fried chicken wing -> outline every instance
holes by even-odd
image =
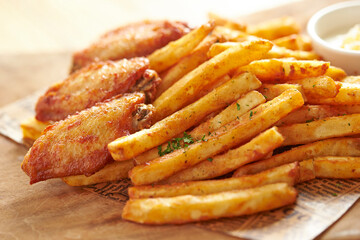
[[[141,21],[143,22],[132,23],[109,32],[100,37],[97,42],[94,43],[89,47],[73,55],[73,65],[71,71],[72,72],[83,67],[92,62],[102,60],[118,60],[124,58],[128,58],[145,56],[162,47],[171,41],[178,39],[189,31],[188,25],[182,22],[168,21]]]
[[[77,112],[95,105],[97,102],[101,102],[114,96],[120,94],[133,91],[133,89],[147,91],[149,96],[149,102],[154,94],[155,89],[160,81],[155,71],[147,70],[150,62],[145,58],[134,58],[129,60],[125,59],[114,62],[112,61],[93,63],[82,69],[72,74],[62,82],[54,85],[48,89],[46,93],[40,97],[35,107],[36,119],[40,121],[56,121],[61,120]],[[147,89],[138,89],[137,85],[148,85]]]
[[[102,168],[108,163],[112,161],[111,156],[107,149],[107,144],[119,137],[128,135],[142,128],[149,127],[153,108],[153,105],[144,105],[145,97],[144,93],[133,93],[122,95],[98,104],[77,114],[73,115],[46,128],[41,136],[37,139],[24,158],[22,165],[22,169],[29,175],[31,184],[47,179],[75,175],[90,175]]]

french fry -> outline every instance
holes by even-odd
[[[134,166],[134,164],[132,160],[128,160],[128,161],[117,162],[113,162],[108,164],[102,169],[90,176],[81,175],[65,177],[61,179],[66,183],[71,186],[82,186],[94,184],[98,183],[115,181],[123,179],[128,177],[128,173]]]
[[[160,73],[173,65],[179,61],[183,57],[188,55],[214,28],[214,24],[211,22],[203,25],[193,30],[179,39],[175,41],[171,42],[164,47],[155,51],[150,55],[148,57],[150,64],[150,68]]]
[[[214,21],[216,26],[224,26],[224,27],[240,31],[246,31],[246,25],[243,23],[242,22],[231,19],[228,19],[211,12],[207,14],[209,15],[208,16],[209,20]]]
[[[298,123],[304,123],[326,118],[330,117],[343,115],[348,113],[347,111],[336,106],[324,105],[305,105],[283,118],[277,123],[274,125],[279,126],[281,126],[293,124]]]
[[[156,117],[157,121],[162,119],[178,110],[196,100],[200,97],[199,92],[210,87],[216,79],[226,74],[237,67],[247,64],[255,59],[259,59],[273,46],[270,42],[260,40],[244,43],[240,46],[236,46],[225,51],[201,65],[187,74],[168,89],[155,100],[153,104],[157,110]]]
[[[316,53],[312,52],[296,50],[292,50],[281,47],[274,45],[272,49],[263,57],[266,58],[292,58],[300,60],[311,60],[320,59],[320,58]],[[241,43],[239,42],[225,42],[223,43],[215,43],[210,49],[208,53],[208,57],[211,58],[219,54],[229,48],[237,45]]]
[[[300,28],[293,18],[289,17],[283,17],[281,18],[269,20],[255,25],[249,25],[247,28],[247,33],[263,38],[271,40],[286,36],[288,35],[295,34],[299,33],[300,29]]]
[[[349,157],[341,156],[343,157],[333,156],[327,156],[323,157],[318,157],[314,159],[314,165],[315,173],[316,177],[321,178],[337,178],[341,179],[354,178],[360,178],[360,157]]]
[[[360,156],[360,138],[336,138],[334,139],[328,139],[308,144],[293,148],[291,150],[275,155],[271,158],[262,160],[258,162],[252,163],[244,166],[238,169],[234,174],[236,177],[253,174],[275,167],[292,162],[298,161],[299,162],[308,159],[321,156]]]
[[[221,39],[221,42],[230,42],[228,41],[235,42],[241,42],[249,39],[250,35],[249,35],[246,33],[245,32],[236,30],[221,26],[216,26],[213,31],[212,33]]]
[[[190,132],[190,136],[195,140],[199,140],[205,136],[209,135],[209,133],[223,126],[262,103],[264,103],[265,99],[259,92],[255,91],[251,91],[230,105],[214,117],[201,124]],[[150,150],[139,155],[134,158],[136,165],[140,165],[158,157],[159,157],[158,148],[154,148]],[[163,144],[161,148],[164,149],[167,147],[167,143]]]
[[[341,86],[338,93],[335,97],[331,98],[314,98],[308,97],[308,102],[312,104],[318,104],[339,105],[347,105],[360,104],[360,84],[345,83],[339,82],[337,83]]]
[[[201,121],[204,117],[212,112],[223,108],[237,99],[243,94],[251,90],[258,88],[261,84],[254,75],[248,73],[234,77],[225,83],[194,103],[184,108],[164,119],[154,124],[151,128],[142,130],[131,135],[120,138],[114,141],[107,146],[114,160],[121,161],[128,160],[167,141],[185,131]]]
[[[258,212],[269,210],[277,208],[294,203],[296,201],[297,191],[285,183],[268,184],[261,187],[243,190],[238,190],[207,195],[199,196],[195,196],[189,195],[167,198],[130,199],[126,204],[122,213],[122,218],[128,220],[140,223],[151,224],[178,224],[203,220],[213,219],[251,214]]]
[[[186,169],[176,174],[165,180],[166,183],[184,182],[188,181],[208,179],[224,175],[244,165],[258,160],[265,157],[270,152],[281,145],[283,138],[277,131],[276,127],[273,127],[254,138],[249,142],[237,148],[230,150],[223,154],[215,156],[207,160],[203,161],[192,167]]]
[[[204,38],[202,42],[187,56],[183,58],[166,72],[166,73],[161,76],[162,80],[157,89],[156,97],[158,97],[167,89],[171,86],[182,77],[194,69],[207,60],[207,53],[211,45],[219,39],[214,35],[209,35]]]
[[[313,77],[321,76],[325,73],[329,66],[329,62],[318,61],[312,60],[300,60],[278,59],[265,59],[261,60],[257,60],[252,62],[248,65],[238,68],[237,73],[246,71],[254,73],[261,81],[266,82],[270,82],[275,83],[284,82],[306,78]]]
[[[274,45],[273,47],[267,54],[264,58],[294,58],[300,60],[313,60],[320,59],[320,56],[313,52],[307,51],[296,50],[292,50]]]
[[[341,78],[341,82],[348,83],[360,84],[360,76],[347,76],[342,79]]]
[[[335,107],[340,111],[344,111],[344,114],[349,114],[360,113],[360,104],[356,104],[352,105],[342,105],[332,106]]]
[[[213,136],[201,142],[197,142],[184,149],[177,150],[164,156],[155,159],[145,164],[134,167],[129,174],[130,178],[135,185],[144,185],[154,183],[160,181],[169,177],[175,173],[194,165],[210,157],[246,142],[252,137],[258,134],[271,126],[277,121],[292,111],[302,106],[304,102],[300,92],[293,90],[288,90],[278,97],[259,106],[250,112],[248,116],[246,114],[228,124],[216,131],[212,133]]]
[[[210,47],[208,53],[207,51],[207,56],[210,58],[212,58],[228,49],[232,47],[240,45],[242,43],[236,42],[224,42],[222,43],[215,43]]]
[[[295,50],[310,51],[312,50],[311,40],[306,36],[297,34],[294,34],[290,35],[279,38],[273,40],[273,43],[280,47],[284,47],[291,50]]]
[[[291,89],[295,89],[301,93],[305,101],[306,101],[305,93],[304,92],[301,86],[297,84],[285,84],[287,83],[281,84],[265,84],[267,83],[263,84],[262,85],[258,90],[267,100],[271,100],[278,96],[285,91]]]
[[[300,171],[299,175],[298,182],[299,183],[311,180],[316,178],[315,172],[313,159],[310,159],[306,160],[299,162],[299,167]]]
[[[360,125],[358,124],[360,121],[360,114],[353,114],[349,115],[331,117],[306,123],[302,123],[294,124],[287,126],[279,127],[279,132],[283,135],[285,139],[282,146],[304,144],[317,141],[324,139],[336,137],[341,137],[354,135],[360,133]]]
[[[141,198],[171,197],[185,195],[202,195],[235,190],[245,189],[263,186],[269,184],[278,183],[282,182],[292,186],[299,181],[299,172],[300,170],[297,162],[295,162],[265,171],[258,174],[236,178],[230,178],[218,180],[197,181],[181,183],[177,183],[169,185],[141,186],[130,187],[128,191],[130,199]]]
[[[320,77],[305,78],[297,80],[290,81],[289,83],[301,85],[303,89],[306,96],[310,96],[313,98],[328,98],[335,97],[339,91],[340,86],[331,78],[327,76],[318,76]]]
[[[42,122],[37,120],[33,117],[30,118],[24,121],[20,124],[20,126],[22,130],[24,140],[31,142],[34,142],[41,134],[44,129],[52,123],[48,122]]]
[[[336,81],[340,81],[346,77],[347,75],[343,69],[337,67],[331,66],[326,70],[325,75],[330,77],[334,80]]]

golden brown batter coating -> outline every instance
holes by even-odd
[[[75,175],[90,175],[102,168],[108,163],[112,161],[110,154],[107,149],[107,144],[119,137],[131,134],[142,128],[150,126],[151,117],[153,108],[152,105],[144,105],[145,97],[144,93],[132,93],[116,97],[73,115],[46,128],[41,136],[35,142],[26,155],[22,164],[22,168],[30,177],[30,184],[47,179]]]
[[[129,24],[109,32],[100,37],[97,42],[94,43],[89,47],[81,51],[77,52],[73,55],[73,65],[71,71],[72,72],[83,67],[92,62],[102,60],[118,60],[124,58],[128,58],[145,56],[162,47],[171,41],[178,39],[189,31],[188,25],[182,22],[168,21],[150,21],[145,21]]]
[[[40,121],[56,121],[64,119],[69,115],[75,114],[77,112],[95,105],[97,102],[101,102],[112,97],[129,91],[129,89],[135,86],[138,80],[142,77],[149,65],[149,61],[145,58],[134,58],[129,60],[125,59],[115,62],[110,61],[93,63],[82,69],[72,74],[62,82],[54,85],[48,89],[46,93],[40,97],[35,107],[36,119]]]

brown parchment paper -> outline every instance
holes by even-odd
[[[251,239],[312,239],[319,235],[344,214],[356,201],[360,196],[360,179],[349,180],[316,179],[296,186],[299,191],[299,195],[296,204],[275,210],[242,217],[232,218],[196,223],[196,226],[228,234],[232,236]],[[23,144],[22,135],[20,127],[20,123],[26,119],[32,117],[34,113],[33,109],[38,93],[22,99],[0,109],[0,134],[1,134],[20,144]],[[83,189],[102,196],[107,199],[117,201],[124,204],[128,200],[127,189],[131,184],[129,178],[124,180],[110,183],[103,183],[91,185],[83,188]]]

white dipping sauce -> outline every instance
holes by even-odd
[[[359,29],[359,25],[355,25],[355,26],[350,28],[346,30],[345,31],[341,29],[342,30],[335,31],[329,34],[325,37],[324,38],[325,41],[336,47],[343,48],[350,50],[358,50],[356,49],[352,49],[344,46],[345,41],[350,41],[349,38],[354,38],[350,40],[353,40],[354,44],[355,44],[360,41],[354,37],[354,31],[358,31],[356,30]],[[349,44],[347,42],[347,44],[345,46]]]

